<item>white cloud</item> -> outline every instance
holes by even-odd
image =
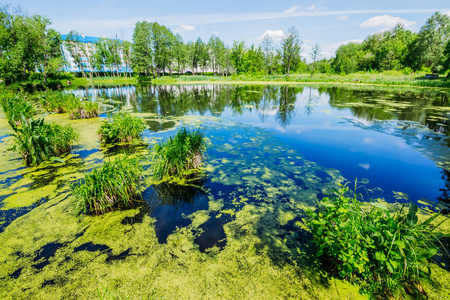
[[[195,27],[191,25],[182,24],[184,25],[180,25],[179,28],[175,29],[174,32],[180,32],[191,31],[195,31]]]
[[[315,9],[317,7],[315,5],[312,5],[306,9],[309,10],[311,11]]]
[[[219,32],[217,31],[212,31],[211,34],[218,36],[219,34]]]
[[[263,40],[266,35],[270,35],[268,36],[271,37],[274,42],[278,42],[282,40],[284,34],[282,30],[268,30],[261,35],[256,38],[257,41]]]
[[[336,20],[343,21],[347,20],[348,18],[348,16],[344,15],[337,17]]]
[[[446,12],[444,13],[450,17],[450,11],[448,11]]]
[[[298,6],[294,6],[284,11],[286,13],[292,13],[296,12],[299,8]]]
[[[415,21],[411,21],[398,17],[396,17],[385,14],[386,15],[376,16],[371,18],[363,22],[360,26],[366,28],[380,27],[384,29],[392,28],[398,24],[403,24],[406,28],[410,28],[416,24],[416,22]]]
[[[335,56],[336,50],[342,45],[344,45],[350,43],[361,43],[364,41],[360,39],[353,39],[355,40],[350,40],[337,43],[334,43],[326,47],[322,52],[323,57],[328,59],[329,58],[333,56]]]

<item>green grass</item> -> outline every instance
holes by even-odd
[[[73,187],[72,191],[76,199],[76,211],[84,213],[98,215],[120,208],[127,208],[131,206],[135,200],[140,197],[140,183],[142,176],[142,169],[136,159],[125,158],[117,159],[112,162],[105,162],[102,167],[96,168],[90,173],[85,175],[84,179],[84,183],[80,183]]]
[[[31,118],[35,111],[33,104],[25,100],[23,96],[13,95],[15,96],[5,96],[0,98],[0,102],[8,120],[13,122],[18,125],[22,121],[22,117],[27,120]]]
[[[76,108],[72,108],[69,112],[70,116],[70,119],[87,119],[97,117],[99,116],[99,106],[98,102],[90,101],[80,101],[77,106]]]
[[[134,116],[129,113],[116,113],[110,117],[102,123],[98,133],[100,134],[100,140],[105,143],[130,143],[136,141],[140,139],[140,133],[146,129],[146,125],[144,121],[140,118],[138,116]]]
[[[156,180],[162,180],[166,178],[171,179],[180,179],[192,177],[199,169],[203,162],[204,151],[206,150],[206,144],[203,132],[199,128],[191,131],[184,127],[182,127],[174,137],[170,137],[165,141],[159,144],[154,145],[150,154],[153,173],[153,178]]]
[[[346,279],[359,284],[362,290],[382,299],[405,297],[406,293],[425,294],[420,281],[429,278],[429,269],[427,269],[427,261],[438,253],[438,240],[432,231],[440,225],[431,228],[430,223],[438,217],[439,213],[435,214],[423,222],[419,224],[417,215],[418,207],[411,202],[408,213],[403,207],[399,211],[392,212],[379,203],[372,203],[366,206],[357,199],[357,195],[349,196],[349,190],[347,186],[342,186],[339,190],[335,191],[333,196],[324,198],[320,203],[319,209],[314,212],[309,212],[310,217],[308,224],[312,231],[314,243],[317,247],[317,256],[322,256],[326,265],[331,266],[331,271]]]
[[[71,93],[66,93],[59,91],[48,91],[41,94],[40,97],[41,102],[46,108],[48,112],[63,113],[68,112],[76,108],[80,105],[81,98]]]
[[[73,128],[69,125],[49,124],[45,124],[43,118],[34,120],[32,119],[26,120],[23,116],[20,126],[11,121],[9,122],[14,132],[12,135],[14,139],[14,144],[12,149],[18,151],[23,157],[27,165],[35,164],[47,160],[52,160],[64,153],[69,152],[72,146],[76,141],[78,137]]]
[[[103,85],[124,84],[137,84],[138,82],[137,78],[135,77],[96,77],[92,78],[76,78],[73,80],[71,80],[71,84],[70,87],[74,87],[90,85]],[[64,81],[63,83],[65,87],[68,87],[67,81]]]

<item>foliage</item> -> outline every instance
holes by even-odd
[[[35,164],[47,160],[53,160],[53,158],[70,151],[70,147],[76,142],[78,136],[70,125],[48,124],[44,124],[44,118],[33,120],[26,120],[22,115],[21,126],[16,125],[14,122],[9,122],[14,132],[12,135],[14,138],[14,145],[11,149],[18,151],[24,158],[27,165]]]
[[[68,112],[75,109],[80,106],[81,98],[71,93],[67,93],[60,91],[48,91],[40,94],[40,99],[42,103],[46,108],[50,112],[63,113]]]
[[[151,158],[154,180],[160,180],[167,178],[181,179],[191,175],[199,169],[203,161],[203,155],[206,148],[206,144],[203,132],[201,132],[200,128],[190,131],[183,126],[174,137],[170,137],[165,141],[163,143],[157,144],[152,148],[151,154]]]
[[[300,62],[300,53],[302,45],[302,42],[300,38],[298,30],[293,26],[292,26],[283,37],[282,44],[282,55],[283,65],[286,72],[287,76],[289,76],[291,67],[294,66]]]
[[[70,119],[87,119],[97,117],[99,116],[99,106],[98,102],[92,101],[79,101],[77,106],[69,111],[70,115]]]
[[[14,122],[15,124],[19,124],[22,118],[26,119],[30,119],[34,113],[35,110],[33,104],[25,100],[23,96],[13,95],[15,96],[2,96],[0,99],[0,103],[6,116],[8,120]]]
[[[128,158],[118,159],[112,162],[105,162],[102,167],[96,168],[89,174],[85,174],[84,183],[80,183],[72,188],[73,193],[76,199],[76,210],[83,213],[99,215],[118,208],[127,208],[131,206],[136,199],[140,197],[140,183],[142,176],[142,169],[139,164],[139,160]]]
[[[368,208],[358,201],[356,193],[349,197],[349,187],[341,185],[340,189],[334,192],[332,197],[323,198],[317,211],[309,213],[308,225],[312,230],[314,243],[317,247],[317,256],[322,256],[329,260],[340,276],[354,282],[358,282],[364,291],[369,292],[381,298],[390,297],[397,297],[405,293],[405,289],[422,291],[420,280],[428,277],[426,270],[426,261],[439,251],[435,244],[436,240],[432,232],[436,228],[429,225],[440,213],[434,215],[422,223],[418,223],[417,210],[416,204],[410,203],[408,213],[403,212],[404,207],[398,211],[392,212],[382,205],[377,203],[371,203]]]
[[[100,134],[100,140],[105,143],[130,143],[140,138],[140,133],[145,130],[146,126],[145,122],[140,118],[129,113],[116,113],[110,117],[102,123],[98,133]]]

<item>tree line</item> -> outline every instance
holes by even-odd
[[[335,57],[321,60],[322,54],[319,44],[314,44],[311,52],[302,57],[303,44],[298,30],[292,26],[284,35],[282,41],[278,44],[267,34],[259,44],[248,45],[243,41],[233,41],[232,46],[227,46],[219,37],[212,35],[207,42],[199,38],[195,41],[184,42],[181,35],[156,22],[140,21],[136,23],[131,42],[108,38],[99,38],[94,47],[83,42],[80,34],[76,31],[71,31],[63,40],[59,32],[49,27],[51,23],[49,19],[39,15],[29,16],[17,9],[13,11],[7,4],[0,8],[0,78],[6,83],[20,82],[39,78],[46,82],[48,78],[57,78],[68,63],[63,54],[64,47],[83,76],[132,76],[131,72],[145,76],[153,77],[171,74],[182,74],[189,71],[195,74],[212,74],[226,76],[233,74],[266,75],[301,73],[310,73],[312,77],[315,72],[324,73],[345,74],[362,71],[375,71],[402,70],[406,72],[425,71],[442,73],[450,69],[450,19],[448,15],[437,12],[431,16],[417,33],[408,30],[400,24],[389,30],[368,36],[362,43],[349,43],[341,46],[337,49]],[[305,56],[310,58],[308,63]]]

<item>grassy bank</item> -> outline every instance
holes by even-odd
[[[93,78],[74,78],[76,79],[70,81],[70,85],[69,86],[69,81],[64,81],[63,83],[64,87],[69,87],[73,86],[74,87],[92,85],[117,85],[134,84],[138,84],[137,77],[95,77]]]
[[[450,81],[444,77],[437,79],[424,79],[425,73],[405,74],[393,71],[381,73],[357,73],[345,75],[317,74],[311,78],[309,74],[295,74],[289,77],[282,75],[260,76],[247,75],[217,76],[203,76],[199,75],[193,76],[167,77],[159,77],[151,81],[155,84],[184,84],[193,83],[202,84],[209,83],[224,84],[239,83],[243,82],[251,84],[293,84],[302,83],[315,84],[319,83],[338,84],[364,84],[390,86],[405,86],[428,87],[450,88]]]

